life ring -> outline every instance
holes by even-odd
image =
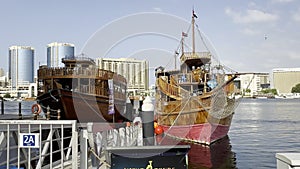
[[[33,114],[39,114],[41,111],[42,110],[40,105],[38,104],[33,104],[31,110]]]

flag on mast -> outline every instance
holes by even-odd
[[[198,18],[194,11],[193,9],[193,17]]]
[[[188,34],[184,32],[182,32],[182,37],[188,37]]]

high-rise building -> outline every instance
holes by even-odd
[[[269,74],[267,73],[242,73],[234,82],[235,84],[242,94],[252,96],[257,95],[264,89],[266,89],[270,87],[270,83]]]
[[[291,93],[293,87],[298,84],[300,83],[300,68],[277,68],[272,70],[273,76],[273,85],[276,90],[277,88],[278,93],[281,94],[287,94]]]
[[[12,89],[18,89],[18,85],[19,86],[26,84],[33,83],[34,81],[34,48],[33,48],[29,46],[12,46],[10,47],[9,48],[9,78]]]
[[[0,68],[0,77],[5,76],[5,72],[3,68]]]
[[[65,65],[62,63],[62,59],[65,58],[75,57],[74,56],[74,44],[68,43],[62,43],[54,42],[47,45],[47,66],[50,67],[61,67]]]
[[[129,94],[131,91],[134,95],[144,91],[148,90],[149,86],[149,65],[148,61],[144,60],[138,60],[131,58],[122,58],[118,59],[112,58],[98,58],[97,60],[96,58],[96,63],[100,68],[101,69],[109,70],[117,73],[125,77],[127,81],[127,87]]]

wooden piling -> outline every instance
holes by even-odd
[[[5,99],[1,98],[1,114],[4,115],[4,100]]]
[[[19,119],[22,119],[22,111],[21,113],[22,109],[21,102],[19,102],[19,114],[18,112]]]

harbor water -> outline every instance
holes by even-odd
[[[21,103],[21,111],[23,115],[30,115],[32,114],[31,110],[31,106],[37,102],[33,101],[4,101],[4,114],[18,114],[19,112],[19,103]]]
[[[191,144],[191,149],[189,153],[189,168],[194,169],[217,168],[221,168],[225,169],[230,168],[236,168],[247,169],[256,168],[263,169],[276,168],[276,162],[275,153],[280,152],[300,152],[300,111],[300,99],[242,99],[235,113],[228,137],[225,138],[209,146],[205,146],[196,144]],[[18,102],[5,102],[5,114],[18,114]],[[27,115],[31,113],[31,106],[36,102],[30,102],[22,101],[22,114]]]
[[[276,168],[276,162],[275,153],[280,152],[296,152],[300,153],[300,137],[299,139],[300,131],[300,99],[243,99],[236,111],[229,134],[230,143],[232,152],[234,152],[236,161],[236,168],[261,168]]]
[[[247,169],[270,169],[276,168],[276,161],[275,154],[279,152],[293,152],[300,153],[300,111],[300,99],[242,99],[235,113],[229,133],[227,137],[219,141],[214,143],[210,146],[203,146],[196,144],[191,144],[191,149],[189,152],[189,169],[228,169],[232,168]]]

